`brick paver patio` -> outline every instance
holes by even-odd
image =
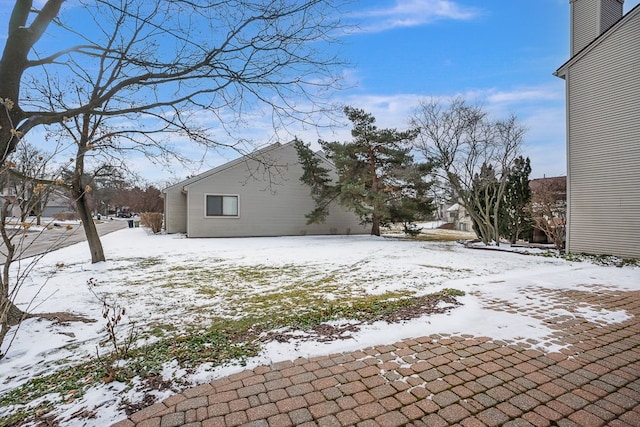
[[[535,349],[538,342],[523,343],[494,340],[490,337],[431,335],[347,353],[282,362],[245,371],[190,389],[144,409],[115,424],[114,427],[136,427],[290,426],[488,426],[640,426],[640,292],[600,289],[596,292],[564,291],[535,288],[530,291],[544,295],[549,306],[514,307],[503,301],[482,301],[494,310],[522,312],[542,320],[554,331],[548,342],[563,347],[559,352],[547,353]],[[573,310],[582,306],[628,312],[629,318],[621,323],[589,321]]]

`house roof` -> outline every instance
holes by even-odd
[[[74,203],[74,199],[65,192],[61,190],[56,188],[51,193],[47,205],[56,203],[61,204],[70,204]]]
[[[559,193],[566,193],[566,188],[567,176],[559,176],[557,177],[551,177],[539,178],[530,180],[529,185],[532,192],[536,192],[542,190],[548,190]]]
[[[162,190],[163,194],[171,190],[178,188],[184,191],[189,186],[204,179],[238,165],[248,160],[255,160],[271,152],[291,146],[295,143],[295,140],[284,144],[278,142],[252,152],[202,173],[170,186]],[[314,153],[314,154],[327,164],[333,166],[330,160],[329,161],[321,150]]]
[[[187,186],[194,183],[235,166],[245,161],[256,157],[257,156],[287,145],[294,143],[292,142],[283,145],[278,142],[274,143],[261,149],[259,149],[235,159],[209,170],[195,176],[182,181],[168,187],[162,190],[162,194],[178,187],[183,189]]]
[[[590,43],[574,55],[554,72],[553,75],[564,79],[569,68],[592,50],[604,40],[616,31],[635,16],[640,14],[640,4],[638,4],[608,29],[601,34]]]

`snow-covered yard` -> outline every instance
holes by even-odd
[[[435,242],[361,236],[335,236],[223,239],[188,239],[178,235],[150,235],[144,228],[121,229],[102,238],[108,262],[92,265],[85,242],[47,254],[25,281],[18,303],[34,312],[72,312],[97,320],[93,323],[74,322],[57,324],[35,318],[23,322],[5,358],[0,361],[0,398],[29,381],[67,368],[109,351],[100,299],[126,308],[126,314],[117,328],[120,343],[127,338],[133,324],[140,343],[157,341],[163,338],[206,329],[214,322],[239,321],[247,317],[266,319],[309,313],[321,306],[375,296],[382,300],[431,294],[450,287],[466,293],[457,300],[463,304],[445,313],[428,315],[393,325],[380,321],[360,326],[347,339],[320,341],[299,332],[280,330],[299,338],[261,342],[260,352],[242,362],[251,366],[299,357],[332,353],[436,333],[471,334],[516,341],[535,340],[544,351],[558,349],[542,319],[516,311],[493,310],[489,301],[503,301],[514,307],[526,307],[533,302],[544,305],[545,294],[535,289],[570,289],[593,292],[611,289],[640,290],[640,268],[631,266],[619,268],[557,258],[488,250],[472,250],[454,242]],[[106,425],[123,417],[122,403],[136,404],[146,395],[143,383],[125,384],[117,381],[93,386],[83,393],[50,393],[32,403],[51,402],[56,408],[52,414],[64,425]],[[240,364],[215,367],[209,362],[189,371],[175,361],[164,364],[163,379],[181,382],[181,386],[195,384],[248,367]],[[610,311],[597,307],[554,308],[554,313],[585,317],[598,322],[610,323],[624,321],[631,315],[623,311]],[[0,409],[0,417],[7,416],[23,406],[12,404]],[[152,391],[157,398],[166,397],[171,391]],[[93,416],[90,421],[77,414],[84,412]]]

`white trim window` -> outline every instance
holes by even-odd
[[[205,217],[239,217],[239,196],[235,195],[221,195],[207,194],[205,197]]]

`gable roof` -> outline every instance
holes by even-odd
[[[294,143],[292,142],[283,145],[284,144],[277,142],[261,149],[259,149],[235,159],[192,177],[172,185],[162,190],[162,194],[177,187],[182,187],[182,188],[218,173],[233,167],[243,162],[254,158],[260,155],[262,155],[274,150],[288,145]]]
[[[214,168],[192,177],[170,186],[162,190],[163,194],[173,189],[180,188],[184,191],[189,186],[195,183],[236,166],[248,160],[258,160],[271,152],[295,145],[295,140],[294,140],[284,144],[278,142],[244,155]],[[333,163],[328,159],[327,159],[323,151],[318,151],[313,153],[329,166],[334,167]]]
[[[627,22],[637,15],[640,15],[640,4],[638,4],[608,29],[598,36],[590,43],[578,52],[555,71],[553,75],[564,79],[569,68],[570,67],[598,45],[605,39],[616,31]]]

